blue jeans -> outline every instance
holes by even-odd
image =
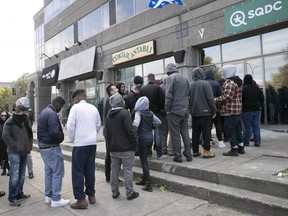
[[[40,153],[45,165],[45,196],[50,197],[51,197],[53,201],[59,201],[61,198],[62,179],[64,176],[64,162],[62,153],[60,147],[51,147],[53,148],[44,149],[40,149]]]
[[[261,144],[260,129],[261,115],[261,111],[254,111],[252,112],[242,112],[242,119],[245,131],[244,136],[245,134],[244,141],[244,145],[248,147],[251,135],[251,127],[253,131],[254,141],[255,144]]]
[[[73,192],[75,199],[80,200],[85,199],[86,194],[89,196],[94,196],[95,194],[95,167],[96,149],[96,145],[91,145],[87,146],[75,147],[73,148],[72,157],[72,180]],[[84,188],[85,186],[85,190],[84,192]]]
[[[10,169],[9,188],[9,194],[8,199],[10,202],[14,202],[21,198],[23,194],[23,187],[25,179],[25,174],[26,166],[27,156],[24,157],[19,155],[20,154],[13,154],[9,153],[8,156],[10,164]]]
[[[230,141],[231,148],[233,148],[237,147],[238,144],[243,143],[242,126],[241,118],[240,115],[233,115],[229,116],[225,116],[225,119],[224,124],[225,130]]]

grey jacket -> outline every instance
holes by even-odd
[[[190,96],[189,109],[192,116],[193,117],[207,116],[211,116],[216,113],[216,106],[214,101],[214,97],[212,88],[209,82],[204,80],[205,76],[204,75],[203,69],[202,69],[198,67],[192,70],[192,81],[189,86],[189,92]]]
[[[33,139],[33,135],[30,122],[27,115],[25,115],[27,118],[25,122],[26,122],[26,127],[23,122],[19,123],[12,117],[16,114],[14,114],[5,122],[3,130],[2,137],[4,141],[7,145],[7,153],[18,154],[21,156],[25,156],[29,154],[30,153],[32,149]]]
[[[172,74],[168,76],[165,80],[165,111],[168,112],[182,116],[189,115],[189,83],[187,79],[178,72],[173,72]]]

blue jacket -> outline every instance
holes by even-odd
[[[41,112],[38,119],[37,130],[37,136],[39,143],[39,145],[43,144],[55,146],[59,145],[64,139],[64,135],[59,118],[54,107],[50,104]]]

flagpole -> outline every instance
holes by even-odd
[[[184,0],[181,0],[183,4],[186,8],[192,19],[191,18],[192,23],[194,21],[194,17],[192,15],[192,11],[191,13],[190,9],[186,4]],[[200,29],[199,28],[197,24],[194,25],[196,25],[196,29],[197,28],[201,38],[202,39],[204,35],[204,28]]]

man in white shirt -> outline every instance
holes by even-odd
[[[73,142],[74,146],[72,154],[72,180],[73,190],[74,196],[77,201],[69,206],[74,209],[85,209],[88,207],[88,203],[85,198],[88,194],[88,199],[90,204],[95,204],[96,201],[95,196],[95,168],[96,146],[97,134],[101,126],[101,121],[99,113],[96,107],[86,102],[86,95],[84,89],[79,89],[72,93],[72,98],[75,103],[72,107],[70,111],[66,127],[68,132],[69,137]],[[84,186],[86,187],[84,191]]]

